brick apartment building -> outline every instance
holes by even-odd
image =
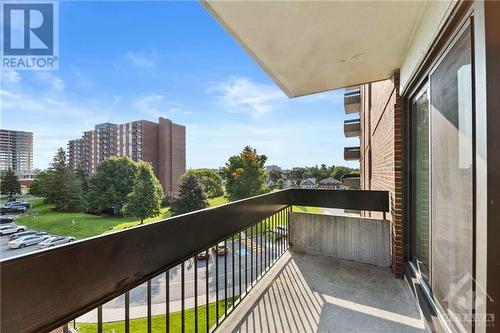
[[[13,170],[21,181],[31,179],[33,175],[33,133],[29,132],[12,130],[0,129],[0,171],[5,171],[9,169]]]
[[[404,272],[403,219],[403,208],[402,167],[403,160],[402,141],[402,128],[399,89],[399,77],[397,73],[390,79],[366,84],[346,89],[344,96],[344,103],[346,115],[354,115],[359,118],[344,120],[344,132],[346,137],[360,137],[360,147],[346,147],[344,151],[344,159],[349,160],[360,160],[360,189],[365,190],[388,190],[390,195],[390,212],[386,217],[391,223],[391,237],[392,267],[394,272],[401,276]],[[381,218],[383,214],[376,212],[362,212],[363,217],[376,217]]]
[[[84,132],[82,138],[68,141],[68,163],[71,169],[81,169],[88,176],[94,175],[100,162],[111,156],[126,156],[135,161],[142,160],[151,163],[154,171],[160,182],[165,193],[176,191],[178,179],[186,171],[186,156],[185,127],[174,123],[170,120],[160,117],[158,123],[144,120],[140,120],[121,124],[104,123],[96,125],[94,130]]]

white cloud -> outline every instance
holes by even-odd
[[[163,117],[177,113],[190,114],[191,112],[184,109],[183,105],[179,103],[166,100],[165,96],[160,94],[154,93],[148,93],[150,94],[145,94],[135,99],[132,103],[132,105],[137,111],[142,113],[149,117],[157,118],[163,115]]]
[[[255,82],[245,77],[232,77],[222,82],[214,83],[209,84],[208,92],[216,95],[219,103],[223,106],[226,111],[234,113],[247,113],[256,118],[273,110],[276,104],[286,102],[287,98],[276,86],[263,84]]]
[[[148,94],[142,96],[138,98],[133,102],[133,106],[140,112],[146,113],[151,116],[157,117],[162,114],[161,108],[162,110],[161,103],[164,99],[164,96],[159,94],[152,93]]]
[[[108,121],[109,110],[105,106],[87,101],[83,102],[69,101],[62,95],[54,97],[47,97],[47,93],[42,91],[36,95],[21,91],[15,91],[2,89],[0,93],[2,121],[2,126],[6,128],[29,131],[34,133],[34,166],[38,168],[46,168],[50,162],[56,149],[60,147],[66,148],[68,140],[80,137],[83,131],[90,129],[97,123]],[[22,117],[12,116],[8,115],[22,115]]]
[[[149,68],[154,67],[157,65],[158,61],[158,55],[154,49],[147,52],[138,52],[128,51],[125,58],[135,67],[140,68]]]
[[[17,84],[18,83],[21,81],[21,76],[18,72],[14,71],[3,71],[1,72],[2,76],[2,82]]]
[[[38,80],[46,84],[53,90],[60,91],[64,90],[66,86],[64,81],[61,78],[54,74],[47,71],[39,71],[35,72],[34,77]]]

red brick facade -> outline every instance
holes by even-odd
[[[401,99],[399,93],[399,76],[397,72],[392,79],[368,84],[361,86],[361,110],[360,114],[361,128],[361,140],[360,144],[361,158],[360,162],[361,172],[361,188],[368,190],[388,190],[390,194],[390,211],[386,218],[391,221],[391,238],[392,268],[394,273],[402,275],[404,271],[403,216],[403,190],[402,185],[403,177],[402,173],[403,163],[403,143]],[[364,216],[382,217],[380,213],[365,212]]]

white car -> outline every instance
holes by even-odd
[[[9,225],[3,225],[5,226],[0,226],[0,236],[11,234],[24,231],[27,229],[25,226]]]
[[[75,238],[73,237],[54,236],[46,239],[39,243],[38,243],[37,247],[42,249],[58,245],[64,244],[75,241]]]
[[[23,247],[34,245],[39,243],[51,236],[43,235],[30,235],[28,236],[22,237],[9,242],[8,241],[8,246],[13,249],[18,248],[25,248]]]

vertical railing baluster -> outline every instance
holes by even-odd
[[[166,333],[170,333],[170,273],[169,275],[170,270],[167,270],[165,274],[166,274],[166,310]]]
[[[151,280],[150,278],[147,282],[147,332],[150,333],[151,333],[152,327],[151,319],[152,315],[151,302]]]
[[[250,228],[252,235],[252,241],[251,245],[252,251],[251,249],[250,264],[250,274],[251,272],[250,281],[250,287],[254,286],[253,285],[253,260],[254,254],[253,231],[253,226],[250,227]]]
[[[195,318],[195,333],[198,333],[198,273],[198,260],[195,255],[194,260],[194,296]]]
[[[235,294],[235,254],[234,239],[235,235],[233,233],[232,238],[232,274],[231,278],[232,290],[232,300],[231,304],[235,303],[234,302]]]
[[[272,250],[272,263],[274,263],[275,258],[276,242],[276,238],[275,221],[275,214],[273,214],[272,217],[272,229],[273,233]]]
[[[260,233],[259,231],[260,241],[259,251],[260,257],[260,275],[262,279],[263,271],[263,242],[262,231],[264,223],[264,221],[263,219],[260,223]]]
[[[245,293],[247,292],[248,288],[248,263],[247,265],[248,257],[248,251],[249,253],[248,246],[248,229],[245,229]]]
[[[215,276],[216,290],[216,307],[215,305],[216,311],[216,325],[218,325],[219,321],[219,259],[219,253],[218,244],[215,249],[216,249],[215,254],[215,260],[216,272]]]
[[[224,256],[224,315],[227,316],[227,272],[227,254],[228,250],[227,245],[227,241],[225,238],[224,243],[224,247],[225,251]]]
[[[239,234],[239,253],[238,260],[239,268],[238,272],[239,282],[239,298],[241,301],[241,296],[242,294],[241,289],[242,279],[242,275],[241,254],[241,248],[242,236],[241,238],[242,233],[240,231]]]
[[[129,333],[130,331],[130,297],[129,292],[128,290],[125,294],[125,333]]]
[[[284,251],[283,247],[284,231],[283,218],[283,214],[284,210],[281,210],[280,213],[279,218],[280,232],[282,233],[280,236],[280,256],[282,255]],[[283,231],[281,231],[282,229]]]
[[[97,328],[97,332],[99,333],[103,333],[103,324],[102,320],[103,320],[102,306],[98,306],[97,311],[98,323]]]
[[[185,331],[185,262],[183,261],[181,265],[181,332],[184,333]]]
[[[205,289],[206,287],[206,310],[205,308],[206,314],[206,333],[209,333],[210,328],[209,325],[209,264],[210,248],[208,251],[208,255],[206,259],[206,268],[205,272],[206,284]]]

